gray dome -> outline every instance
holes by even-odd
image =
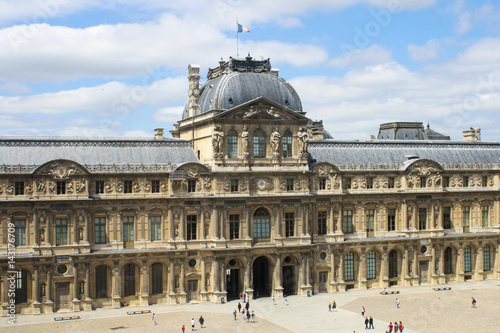
[[[199,107],[195,115],[202,114],[212,110],[227,110],[260,97],[266,98],[293,111],[302,112],[302,105],[299,96],[293,87],[271,70],[269,65],[269,69],[264,69],[257,72],[255,69],[248,71],[248,67],[243,69],[236,67],[232,70],[225,70],[215,74],[209,70],[209,78],[200,89]],[[188,118],[187,103],[183,115],[183,119]],[[253,63],[258,61],[250,60]]]

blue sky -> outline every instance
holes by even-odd
[[[481,127],[483,141],[499,141],[500,134],[500,7],[495,1],[375,0],[276,0],[270,1],[220,0],[149,1],[113,0],[0,0],[0,135],[47,136],[152,136],[154,128],[163,127],[168,131],[180,117],[187,97],[187,68],[189,64],[200,64],[204,77],[209,67],[217,67],[219,59],[236,55],[236,18],[252,32],[239,34],[239,54],[267,58],[298,91],[308,116],[315,120],[323,120],[325,128],[337,139],[369,139],[370,134],[377,135],[379,123],[395,121],[421,121],[457,140],[462,140],[461,131],[473,127]]]

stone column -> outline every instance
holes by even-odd
[[[33,267],[34,269],[34,282],[32,299],[35,301],[33,302],[39,304],[39,269],[38,265],[35,264]],[[8,290],[3,290],[5,291],[9,290],[7,289]]]
[[[457,268],[456,277],[457,281],[462,282],[464,281],[464,249],[462,248],[460,248],[458,252],[457,263]]]
[[[169,288],[170,304],[175,304],[176,302],[175,282],[175,267],[174,260],[171,259],[169,263],[168,282]]]
[[[212,264],[212,291],[214,292],[218,292],[220,291],[219,286],[220,288],[219,266],[219,262],[218,258],[214,258]]]
[[[73,311],[76,312],[80,311],[79,289],[78,276],[78,265],[77,263],[73,263],[73,273],[74,277],[73,282]],[[76,224],[78,220],[74,219],[74,223]]]
[[[217,239],[218,217],[218,212],[216,206],[214,205],[211,216],[211,226],[210,224],[211,230],[211,239]]]
[[[180,211],[179,224],[179,233],[177,239],[181,240],[185,240],[186,238],[185,230],[186,220],[186,215],[184,210],[183,209]]]
[[[225,224],[224,211],[223,206],[219,206],[218,212],[219,210],[219,217],[218,215],[219,221],[219,238],[222,240],[224,240],[226,235],[225,230],[226,229]]]
[[[383,251],[382,256],[381,266],[380,279],[380,284],[384,287],[388,287],[388,279],[389,281],[388,274],[388,255],[386,251]]]
[[[359,279],[360,283],[359,284],[359,288],[366,289],[367,287],[366,268],[366,254],[363,249],[363,251],[361,255],[360,254],[359,271]]]
[[[301,235],[304,236],[307,234],[307,222],[306,224],[307,216],[307,212],[306,207],[303,206],[301,209],[302,216],[301,217]]]
[[[39,245],[39,237],[38,218],[38,214],[37,210],[34,210],[33,217],[33,233],[34,237],[33,244],[34,247],[38,247]]]
[[[251,256],[247,256],[247,260],[246,264],[245,275],[244,287],[246,292],[253,291],[252,283],[251,279],[251,275],[252,265],[251,267],[252,258]]]
[[[330,206],[328,210],[327,229],[327,234],[332,235],[330,234],[334,234],[334,222],[335,224],[334,217],[334,207],[332,206]]]
[[[205,233],[205,213],[204,215],[205,208],[202,208],[200,211],[201,219],[200,217],[199,230],[199,237],[198,237],[200,240],[204,240],[205,238],[204,231]]]
[[[409,229],[408,220],[408,206],[406,202],[404,200],[401,204],[401,219],[399,229],[396,226],[396,230],[407,230]]]
[[[438,217],[438,227],[439,229],[443,229],[444,227],[443,212],[443,208],[442,204],[439,204],[438,212],[439,216]]]
[[[484,256],[483,258],[483,247],[479,246],[476,255],[476,263],[474,271],[475,273],[475,279],[482,280],[483,278]]]
[[[148,306],[149,304],[149,269],[146,261],[143,261],[142,265],[140,269],[141,273],[140,281],[141,289],[141,305],[144,306]]]
[[[85,290],[84,288],[85,303],[84,310],[87,311],[91,311],[92,309],[92,300],[90,296],[90,264],[87,263],[85,267]]]
[[[439,263],[439,283],[441,284],[446,282],[445,270],[444,253],[444,248],[441,248],[439,252],[439,258],[440,256]]]
[[[283,287],[282,286],[282,274],[281,263],[281,259],[280,255],[277,255],[276,257],[275,270],[275,289]]]
[[[90,233],[89,218],[88,214],[85,214],[84,212],[83,216],[85,225],[85,230],[83,234],[84,234],[84,240],[83,240],[85,244],[89,244],[90,237]]]
[[[225,264],[223,259],[222,262],[220,264],[220,270],[221,278],[220,280],[221,286],[220,288],[221,292],[227,292],[227,285],[226,287],[227,281],[226,277]]]
[[[339,260],[338,281],[337,279],[338,286],[338,290],[341,291],[345,291],[344,271],[344,255],[342,251],[339,256]]]
[[[276,208],[276,213],[271,215],[274,215],[275,231],[275,237],[277,238],[281,238],[281,231],[280,222],[282,219],[282,210],[278,205]]]
[[[113,306],[115,309],[120,308],[121,297],[121,293],[120,286],[121,288],[120,277],[120,269],[118,265],[118,261],[115,261],[114,263],[112,279],[113,292],[112,290],[113,296]]]
[[[171,207],[170,208],[168,212],[168,221],[169,237],[169,241],[173,241],[175,237],[174,228],[173,213]]]

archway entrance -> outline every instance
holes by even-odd
[[[295,271],[295,266],[283,266],[282,269],[282,274],[283,294],[286,295],[294,295],[297,293],[296,290]]]
[[[265,296],[270,296],[270,286],[269,263],[266,257],[262,256],[256,259],[253,264],[253,282],[254,298]]]
[[[240,274],[240,269],[232,269],[228,270],[229,274],[226,274],[226,276],[227,296],[228,300],[237,299],[239,298],[239,294],[241,291],[239,278]]]

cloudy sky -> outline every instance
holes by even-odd
[[[298,91],[308,117],[322,122],[335,139],[369,139],[370,134],[377,135],[379,123],[395,121],[420,121],[456,140],[462,140],[462,131],[471,127],[481,127],[483,142],[500,140],[500,6],[497,1],[463,0],[193,0],[172,1],[100,0],[0,0],[0,135],[77,136],[153,136],[153,128],[164,127],[167,132],[180,117],[187,97],[187,68],[190,63],[201,65],[204,80],[209,67],[217,67],[219,59],[236,55],[236,19],[252,32],[239,35],[239,54],[271,59],[272,64]]]

